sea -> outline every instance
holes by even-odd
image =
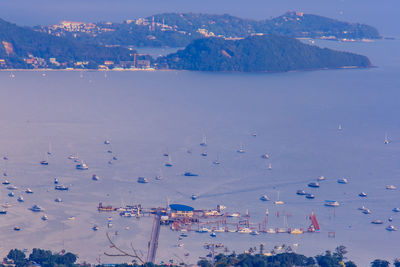
[[[132,247],[142,252],[145,259],[154,217],[124,218],[116,213],[98,213],[98,202],[116,207],[137,204],[146,208],[165,207],[169,203],[189,205],[197,209],[215,209],[218,204],[226,206],[226,212],[250,213],[249,226],[257,230],[265,220],[268,228],[308,228],[311,223],[308,216],[315,214],[321,228],[320,232],[291,235],[286,233],[253,235],[234,233],[218,233],[214,238],[206,233],[191,232],[179,241],[180,232],[172,231],[167,225],[161,228],[156,262],[167,261],[195,263],[210,252],[202,246],[211,242],[224,244],[227,253],[243,251],[264,244],[267,252],[283,245],[309,257],[344,244],[349,252],[346,256],[361,266],[366,266],[376,258],[391,260],[399,256],[400,232],[385,230],[391,224],[400,229],[400,214],[391,210],[400,206],[400,105],[400,65],[399,40],[379,40],[372,42],[338,42],[314,40],[315,45],[359,53],[369,57],[375,67],[366,69],[346,69],[273,73],[228,73],[177,71],[4,71],[0,72],[0,157],[1,181],[7,180],[18,188],[10,198],[5,184],[0,186],[0,204],[9,203],[7,215],[0,215],[0,253],[3,257],[13,248],[30,250],[35,247],[60,251],[64,250],[79,254],[79,262],[104,263],[130,262],[133,258],[104,255],[118,253],[107,240],[106,232],[118,247],[130,253]],[[71,154],[88,164],[89,170],[77,170]],[[299,188],[314,194],[316,199],[307,199],[295,193]],[[55,191],[54,178],[69,187],[69,191]],[[318,176],[325,176],[319,188],[308,188],[308,183],[317,181]],[[325,200],[336,200],[341,205],[335,208],[324,206]],[[165,167],[166,158],[163,153],[169,153],[173,166]],[[32,212],[29,208],[36,204],[43,208],[44,212]],[[148,178],[148,184],[136,183],[139,176]],[[371,214],[363,214],[358,208],[363,206],[371,210]],[[146,48],[144,52],[155,54],[166,52]],[[187,177],[182,174],[188,171],[196,173],[198,177]],[[266,193],[272,200],[264,202],[259,199]],[[286,203],[280,206],[272,203],[278,198]],[[347,178],[348,184],[336,183],[339,178]],[[200,146],[203,137],[207,137],[207,147]],[[383,225],[373,225],[372,220],[383,220]],[[386,185],[395,185],[397,190],[387,190]],[[99,181],[92,181],[92,174],[99,175]],[[25,188],[31,188],[34,194],[25,194]],[[359,192],[367,192],[367,197],[358,197]],[[17,196],[24,196],[24,202],[17,202]],[[107,227],[109,216],[112,220],[112,227]],[[243,148],[245,153],[237,153],[238,148]],[[192,194],[199,196],[195,201],[191,199]],[[269,153],[269,160],[260,156]],[[46,159],[50,165],[40,165]],[[91,230],[94,225],[99,227],[98,231]],[[44,213],[49,220],[41,220]],[[218,158],[220,165],[212,164]],[[17,225],[21,231],[12,230]],[[162,180],[154,179],[161,174]]]

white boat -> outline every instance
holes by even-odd
[[[277,195],[277,200],[275,201],[274,202],[275,205],[283,205],[284,203],[284,202],[280,200],[280,193],[278,190]]]
[[[371,214],[371,210],[367,208],[363,210],[362,213],[367,214]]]
[[[148,183],[148,179],[144,177],[138,177],[138,178],[137,182],[140,183]]]
[[[81,170],[88,170],[88,168],[87,164],[82,161],[80,163],[76,165],[76,169]]]
[[[260,199],[260,200],[264,201],[268,201],[271,199],[265,194],[261,196]]]
[[[201,227],[203,228],[199,228],[196,232],[201,233],[207,233],[211,232],[211,230],[205,227]]]
[[[36,212],[41,212],[45,210],[41,207],[37,205],[33,205],[30,209],[31,211]]]
[[[253,137],[257,137],[258,133],[257,132],[253,132],[252,135]]]
[[[249,234],[253,231],[251,229],[247,228],[242,228],[237,231],[239,233],[245,234]]]
[[[326,179],[324,176],[319,176],[317,179],[317,181],[322,181]]]
[[[343,131],[341,130],[343,129],[341,124],[339,124],[338,129],[339,131]]]
[[[375,220],[370,223],[372,224],[383,224],[383,221],[381,220]]]
[[[276,234],[276,230],[272,228],[269,228],[266,232],[269,234]]]
[[[386,188],[388,190],[396,190],[396,186],[392,185],[387,185]]]
[[[105,140],[104,143],[105,145],[109,145],[110,144],[110,140]]]
[[[215,228],[214,232],[225,232],[225,229],[221,227],[216,229]]]
[[[308,184],[308,187],[317,188],[321,187],[319,186],[321,185],[317,182],[312,182]]]
[[[273,164],[269,163],[267,168],[269,169],[267,170],[272,170],[272,165]]]
[[[330,200],[325,200],[325,204],[323,205],[330,207],[336,207],[340,205],[338,201]]]
[[[239,153],[245,153],[245,150],[243,145],[242,143],[237,151]]]
[[[386,227],[386,230],[391,231],[397,231],[398,229],[392,225],[388,225],[390,226]]]
[[[343,184],[347,184],[348,182],[349,181],[345,178],[341,178],[337,180],[338,183]]]
[[[233,214],[228,214],[227,217],[240,217],[240,213],[231,213]]]
[[[75,220],[77,218],[75,216],[71,216],[66,219],[70,220]]]
[[[298,228],[295,228],[291,230],[290,234],[303,234],[303,230]]]
[[[255,230],[252,230],[250,233],[250,235],[259,235],[259,232]]]
[[[299,195],[306,195],[307,193],[303,190],[297,190],[296,194]]]

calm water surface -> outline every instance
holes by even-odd
[[[13,205],[2,219],[1,234],[0,252],[2,256],[12,248],[42,247],[57,251],[63,248],[79,254],[81,261],[95,262],[100,254],[102,262],[127,261],[102,255],[104,251],[110,252],[105,233],[110,230],[115,242],[128,249],[130,243],[146,251],[153,218],[129,219],[112,214],[114,227],[106,229],[108,213],[98,214],[96,208],[99,201],[117,206],[140,203],[145,207],[164,206],[168,197],[173,203],[189,204],[197,208],[215,208],[217,204],[225,204],[229,212],[251,212],[250,222],[256,227],[263,221],[266,208],[270,211],[268,227],[283,227],[286,214],[288,227],[308,228],[307,214],[316,213],[322,232],[295,236],[286,234],[253,236],[222,232],[214,240],[238,252],[264,242],[268,251],[278,244],[298,244],[297,252],[312,256],[342,244],[349,248],[349,258],[364,266],[374,258],[398,258],[399,232],[386,232],[389,217],[393,218],[392,224],[400,228],[400,214],[393,213],[392,209],[400,206],[400,190],[385,190],[386,185],[392,184],[400,188],[400,170],[399,165],[400,135],[399,106],[400,92],[399,41],[379,41],[372,43],[352,43],[320,42],[321,45],[368,55],[377,68],[361,70],[338,70],[268,74],[205,73],[165,71],[155,72],[108,72],[106,79],[103,72],[85,72],[82,79],[79,72],[47,72],[44,78],[41,72],[15,72],[13,80],[8,72],[0,72],[0,111],[0,154],[8,156],[9,160],[0,162],[0,169],[8,173],[7,179],[19,187],[13,200],[4,185],[0,187],[0,202],[8,202]],[[206,255],[201,245],[212,240],[208,234],[189,233],[183,248],[176,247],[178,234],[163,226],[161,231],[158,261],[189,252],[188,262],[195,263],[198,256]],[[89,171],[77,171],[67,156],[75,153],[89,165]],[[259,197],[266,192],[274,201],[279,193],[285,205],[275,206],[271,202],[260,202]],[[27,210],[34,204],[42,205],[49,217],[48,221],[41,221],[41,214]],[[53,188],[54,176],[71,188],[68,192],[56,192]],[[319,189],[307,189],[307,184],[322,175],[326,177]],[[297,189],[305,189],[317,196],[313,201],[295,194]],[[163,166],[165,159],[161,154],[168,150],[175,165],[170,169]],[[338,200],[342,206],[334,209],[322,206],[326,199]],[[204,134],[208,138],[207,157],[199,155],[206,149],[198,146]],[[45,159],[50,143],[52,153],[49,166],[41,166],[39,162]],[[151,181],[147,184],[136,183],[137,176],[146,176]],[[199,173],[200,177],[183,177],[183,173],[188,170]],[[356,209],[364,205],[373,213],[367,216]],[[347,177],[350,182],[345,185],[337,184],[336,179]],[[35,193],[28,196],[21,191],[29,186]],[[384,225],[371,225],[371,220],[383,219]],[[247,151],[243,154],[235,153],[241,144]],[[101,178],[97,183],[90,179],[94,172]],[[362,190],[369,195],[364,200],[357,196]],[[160,182],[153,179],[161,171],[164,177]],[[26,202],[18,203],[15,198],[23,194]],[[108,165],[112,156],[108,149],[119,159]],[[268,162],[260,157],[264,153],[271,154]],[[211,163],[218,157],[222,164],[217,167]],[[15,224],[23,228],[19,233],[12,230]],[[100,230],[94,233],[90,228],[96,223]],[[384,145],[385,133],[390,138],[390,144]],[[193,193],[200,195],[195,202],[190,198]],[[336,238],[328,238],[328,232],[336,232]],[[53,202],[56,197],[62,197],[63,203]],[[108,147],[103,144],[106,138],[112,141]],[[272,170],[267,170],[267,163],[272,163]],[[337,131],[340,123],[343,131]],[[258,137],[251,136],[256,130]]]

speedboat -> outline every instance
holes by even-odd
[[[99,176],[95,174],[92,175],[92,180],[97,181],[99,180]]]
[[[9,185],[11,183],[7,180],[6,180],[1,183],[4,185]]]
[[[315,188],[319,188],[320,186],[321,185],[317,182],[312,182],[307,185],[310,187]]]
[[[360,195],[358,196],[363,197],[367,197],[367,194],[364,192],[362,192],[358,194]]]
[[[299,195],[306,195],[307,193],[303,190],[297,190],[296,194]]]
[[[88,168],[87,164],[83,163],[85,162],[80,162],[80,163],[76,165],[76,169],[81,170],[88,170]]]
[[[144,177],[138,177],[138,178],[137,182],[140,183],[148,183],[148,179]]]
[[[338,183],[343,184],[347,184],[348,182],[349,181],[345,178],[341,178],[337,180]]]
[[[56,185],[55,188],[55,190],[66,191],[70,189],[66,186],[64,185]]]
[[[34,205],[29,209],[34,212],[39,212],[44,211],[43,208],[35,204],[36,205]]]
[[[277,200],[273,202],[275,205],[283,205],[284,203],[284,202],[280,200]]]
[[[383,221],[381,220],[375,220],[370,223],[374,224],[383,224]]]
[[[26,192],[24,193],[31,194],[34,192],[29,188],[28,188],[24,191]]]
[[[392,185],[387,185],[386,188],[388,190],[395,190],[396,188],[396,186]]]
[[[391,231],[397,231],[398,229],[392,225],[388,225],[390,226],[386,227],[386,230]]]
[[[240,217],[240,214],[238,213],[234,213],[227,215],[227,217]]]
[[[18,202],[24,202],[24,198],[21,196],[20,195],[17,199]]]
[[[309,199],[313,199],[316,197],[312,194],[308,193],[305,195],[305,198]]]
[[[393,208],[393,210],[391,211],[396,212],[400,212],[400,208]]]
[[[184,176],[200,176],[198,174],[190,172],[186,172],[185,171]]]
[[[268,201],[271,199],[265,194],[261,196],[260,199],[260,200],[264,201]]]
[[[338,201],[330,200],[325,200],[325,204],[323,205],[330,207],[336,207],[340,205]]]

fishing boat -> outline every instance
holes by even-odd
[[[370,222],[372,223],[370,224],[383,224],[383,221],[381,220],[375,220]]]
[[[25,193],[29,194],[33,194],[33,191],[29,188],[28,187],[25,191]]]
[[[92,176],[92,180],[97,181],[100,179],[98,175],[94,174]]]
[[[189,172],[185,172],[184,175],[185,176],[193,176],[191,177],[196,176],[200,176],[198,174],[194,173],[187,171]]]
[[[398,208],[393,208],[392,211],[398,213],[396,212],[400,212],[400,208],[396,207]]]
[[[30,208],[29,209],[34,212],[41,212],[45,210],[41,207],[35,204],[36,205],[34,205]]]
[[[299,195],[306,195],[307,193],[303,190],[297,190],[296,194]]]
[[[389,231],[397,231],[398,229],[392,225],[388,225],[390,226],[386,227],[386,230]]]
[[[137,182],[140,183],[148,183],[148,179],[145,177],[138,177],[138,178]]]
[[[362,192],[358,194],[360,195],[358,196],[363,197],[367,197],[367,194],[364,192]]]
[[[347,184],[348,182],[349,181],[345,178],[341,178],[337,180],[337,183],[342,184]]]
[[[44,215],[40,218],[44,221],[48,220],[48,216],[46,215]]]
[[[268,201],[271,199],[265,194],[261,196],[260,199],[262,201]]]
[[[308,193],[305,195],[305,198],[309,199],[313,199],[316,197],[312,194]]]
[[[6,187],[8,188],[6,189],[11,190],[16,190],[19,188],[13,185],[10,185]]]
[[[54,178],[54,184],[58,184],[59,182],[58,178]]]
[[[386,188],[388,190],[396,190],[396,186],[392,185],[387,185]]]
[[[9,185],[11,183],[7,180],[6,180],[1,183],[4,185]]]
[[[76,169],[81,170],[88,170],[88,168],[87,164],[85,164],[82,160],[80,163],[76,165]]]
[[[14,197],[14,193],[13,192],[9,192],[11,193],[8,193],[9,198],[10,197]]]
[[[70,189],[66,186],[64,185],[56,185],[55,188],[55,190],[66,191]]]
[[[340,205],[338,201],[330,200],[325,200],[325,204],[323,205],[330,207],[338,207]]]
[[[5,210],[0,210],[0,215],[6,215],[7,213],[7,211]]]
[[[308,187],[315,188],[319,188],[320,186],[321,185],[317,182],[312,182],[308,184]]]
[[[270,157],[268,153],[266,153],[260,156],[262,157],[260,158],[269,159],[269,157]]]

